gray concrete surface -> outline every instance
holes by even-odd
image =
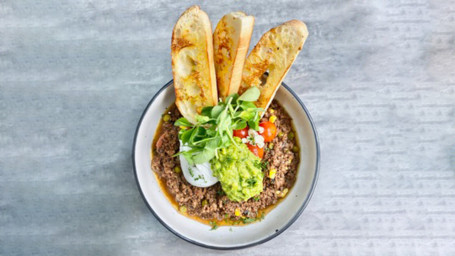
[[[269,1],[116,1],[1,0],[0,5],[0,255],[335,255],[455,255],[455,2],[439,0],[365,1]],[[225,12],[242,10],[257,17],[252,44],[269,28],[292,18],[304,20],[310,32],[306,45],[285,80],[300,96],[310,111],[318,129],[322,153],[320,178],[312,200],[303,214],[292,227],[274,240],[254,248],[230,252],[218,252],[193,246],[172,235],[153,217],[140,197],[132,170],[131,153],[135,127],[144,108],[158,88],[171,79],[170,50],[171,30],[180,13],[192,4],[200,4],[215,24]]]

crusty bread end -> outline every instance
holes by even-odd
[[[233,12],[224,16],[218,23],[213,35],[214,53],[214,57],[219,97],[223,99],[232,94],[237,93],[241,82],[243,67],[249,46],[254,24],[254,16],[248,16],[242,12]]]
[[[308,35],[308,31],[306,26],[303,22],[296,20],[291,20],[271,29],[263,35],[246,60],[242,76],[242,80],[239,91],[240,95],[250,87],[253,86],[260,88],[261,94],[256,104],[259,107],[266,109],[270,103],[288,71],[302,47]]]
[[[178,20],[173,30],[171,48],[172,66],[176,99],[176,104],[182,115],[192,123],[196,122],[195,116],[200,113],[203,107],[216,105],[218,101],[215,71],[213,56],[213,50],[212,27],[208,15],[197,6],[192,6],[183,13]]]

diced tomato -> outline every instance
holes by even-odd
[[[238,130],[234,130],[233,132],[233,136],[241,138],[246,138],[248,136],[248,132],[249,128],[247,127],[243,128],[245,129]]]
[[[262,159],[264,154],[264,149],[257,146],[254,146],[250,144],[247,144],[248,147],[251,152],[255,155]]]
[[[267,121],[268,122],[263,122],[258,125],[264,129],[265,130],[261,133],[260,133],[264,138],[265,143],[266,142],[270,142],[276,137],[277,133],[277,129],[274,123]]]

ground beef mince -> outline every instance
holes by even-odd
[[[261,194],[244,202],[234,202],[229,200],[222,190],[219,183],[207,188],[196,187],[189,184],[185,179],[181,171],[179,157],[173,157],[179,150],[178,132],[179,128],[172,124],[181,116],[175,105],[171,106],[164,115],[166,115],[157,131],[157,136],[154,142],[153,149],[152,168],[156,172],[169,193],[180,207],[185,208],[187,214],[207,220],[238,220],[242,218],[257,218],[260,211],[276,203],[280,198],[284,197],[295,181],[299,162],[298,149],[292,124],[292,120],[280,104],[275,99],[261,121],[267,121],[272,116],[276,117],[275,123],[278,135],[272,142],[266,143],[264,156],[262,160],[264,168],[264,188]],[[273,179],[269,177],[270,170],[277,171]]]

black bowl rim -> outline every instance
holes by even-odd
[[[132,157],[135,179],[141,195],[145,203],[151,212],[160,223],[172,233],[178,237],[192,244],[211,249],[222,250],[230,250],[241,249],[255,246],[267,242],[281,234],[295,222],[300,216],[308,204],[312,196],[318,179],[319,173],[320,151],[317,132],[314,124],[309,112],[296,93],[287,85],[283,82],[282,84],[296,99],[306,113],[312,128],[314,136],[316,148],[316,158],[315,173],[309,193],[301,206],[294,216],[288,221],[284,227],[272,234],[258,241],[238,246],[227,247],[219,246],[214,246],[195,241],[179,233],[166,224],[155,212],[146,199],[139,183],[135,161],[136,151],[136,145],[138,136],[138,132],[143,120],[143,119],[149,108],[160,93],[173,83],[173,80],[170,81],[160,88],[156,94],[152,98],[143,112],[141,117],[138,123],[134,137]]]

